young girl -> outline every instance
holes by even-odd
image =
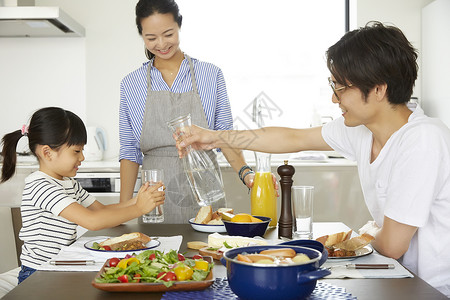
[[[20,239],[24,241],[20,258],[22,264],[18,279],[20,283],[35,271],[38,266],[50,260],[57,255],[62,246],[68,246],[76,240],[76,227],[79,225],[89,230],[97,230],[115,226],[140,216],[153,210],[156,206],[164,203],[165,195],[164,191],[157,191],[163,184],[156,185],[151,187],[146,183],[141,187],[136,197],[129,201],[110,205],[103,205],[83,189],[77,181],[72,178],[76,175],[78,168],[84,159],[83,148],[87,141],[86,129],[81,119],[73,113],[56,107],[48,107],[36,111],[32,116],[29,127],[23,126],[21,130],[17,130],[5,135],[3,139],[3,164],[1,182],[5,182],[14,175],[16,163],[16,149],[18,142],[23,135],[28,137],[30,150],[37,158],[39,162],[39,170],[29,175],[25,180],[25,185],[21,207],[22,221],[22,228],[19,234]]]

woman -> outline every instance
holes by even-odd
[[[143,66],[127,75],[121,82],[120,124],[120,144],[121,202],[131,198],[140,164],[143,169],[156,168],[163,169],[165,174],[166,196],[164,207],[164,218],[166,223],[184,223],[196,214],[199,208],[190,188],[170,132],[166,123],[174,118],[191,113],[192,123],[215,130],[226,130],[232,128],[232,116],[222,71],[214,65],[191,58],[182,52],[179,46],[179,33],[182,21],[177,4],[172,0],[140,0],[136,6],[136,23],[138,30],[144,41],[146,54],[149,59]],[[245,185],[250,187],[254,174],[245,163],[242,152],[229,149],[223,152],[229,163],[239,174]],[[219,173],[220,171],[215,154],[211,151],[207,151]],[[224,199],[214,204],[215,208],[227,206]]]

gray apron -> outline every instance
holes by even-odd
[[[195,217],[200,207],[195,199],[185,174],[182,161],[179,157],[172,134],[167,125],[168,121],[180,116],[191,114],[192,124],[207,128],[208,126],[200,97],[198,93],[193,66],[191,59],[188,55],[185,55],[189,63],[191,81],[193,89],[190,91],[182,93],[176,93],[169,91],[151,91],[151,62],[148,66],[148,74],[147,79],[148,85],[146,105],[140,142],[142,152],[144,155],[142,169],[164,169],[164,183],[166,187],[165,193],[164,214],[164,223],[187,223],[189,219]],[[221,176],[215,153],[211,150],[207,152]],[[213,204],[213,210],[222,207],[226,207],[225,200],[220,200]]]

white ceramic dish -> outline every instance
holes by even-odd
[[[227,232],[225,225],[214,225],[202,224],[194,223],[195,218],[191,218],[189,221],[189,222],[194,230],[207,233],[211,233],[218,232],[220,233]]]
[[[354,259],[371,254],[372,252],[373,254],[373,250],[370,246],[366,246],[362,248],[355,251],[355,254],[357,254],[353,256],[339,257],[328,257],[328,259],[333,260],[331,261],[336,262],[342,260],[350,260]]]
[[[96,239],[85,243],[84,246],[87,249],[93,251],[101,252],[106,253],[104,252],[111,253],[118,253],[116,252],[123,253],[134,253],[154,248],[159,246],[161,242],[157,240],[153,239],[149,242],[146,244],[146,248],[137,250],[120,250],[116,251],[108,250],[102,250],[94,249],[93,247],[93,243],[95,242],[99,243],[105,241],[106,239],[107,238],[103,238],[101,239]]]

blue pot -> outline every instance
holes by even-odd
[[[281,243],[278,245],[289,245],[306,247],[310,248],[315,249],[322,253],[322,257],[319,261],[319,266],[322,266],[326,261],[328,257],[328,252],[326,248],[325,248],[323,244],[315,240],[308,240],[300,239],[298,240],[293,240]]]
[[[260,300],[278,300],[303,299],[310,295],[313,291],[316,285],[317,280],[330,274],[331,272],[325,269],[319,269],[319,262],[322,256],[321,252],[311,248],[287,245],[267,245],[263,246],[255,246],[241,247],[229,250],[224,253],[221,262],[226,266],[228,280],[231,290],[242,299],[249,300],[257,299]],[[253,264],[239,261],[234,257],[244,252],[249,253],[258,253],[264,250],[279,248],[292,248],[298,253],[305,253],[311,260],[308,262],[289,265],[273,265]]]

